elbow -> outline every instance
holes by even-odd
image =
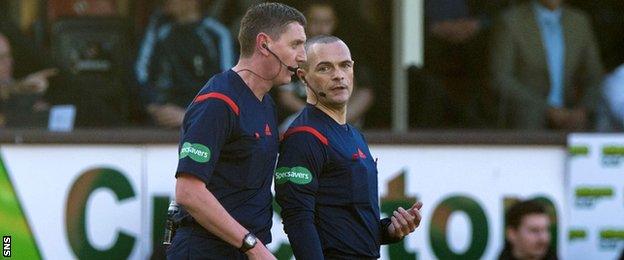
[[[194,198],[195,194],[198,194],[194,191],[197,184],[194,183],[195,180],[192,177],[181,174],[176,180],[175,195],[175,199],[178,204],[186,208],[192,207],[192,203],[196,201]]]

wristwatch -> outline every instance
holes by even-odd
[[[256,244],[257,242],[257,238],[251,233],[249,233],[245,235],[242,242],[242,246],[238,250],[244,253],[249,250],[253,248]]]

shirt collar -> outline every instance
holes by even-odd
[[[533,6],[540,20],[560,21],[560,20],[562,13],[562,8],[560,7],[553,11],[544,6],[536,0],[537,1],[533,1]]]

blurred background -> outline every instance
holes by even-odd
[[[621,93],[622,83],[616,69],[624,62],[622,47],[624,24],[622,1],[610,0],[592,1],[546,0],[562,7],[564,20],[550,31],[532,15],[533,1],[511,0],[484,1],[474,0],[405,1],[405,7],[397,8],[401,1],[302,1],[290,0],[285,2],[305,12],[309,22],[307,34],[335,34],[347,42],[357,63],[355,91],[349,121],[365,129],[390,129],[401,132],[410,129],[500,129],[590,131],[622,130]],[[85,0],[81,1],[1,0],[0,5],[0,30],[6,50],[3,54],[3,93],[0,126],[7,128],[48,128],[54,105],[71,105],[75,110],[74,128],[103,128],[130,127],[175,129],[180,125],[176,121],[192,97],[212,75],[235,63],[238,56],[237,36],[238,24],[247,7],[256,1],[247,0],[161,1],[139,0]],[[303,93],[296,83],[275,88],[272,93],[277,101],[282,122],[302,106]],[[183,52],[178,46],[194,47]]]
[[[279,0],[302,11],[308,20],[306,35],[334,34],[349,45],[355,64],[355,89],[349,104],[348,122],[364,130],[374,156],[379,158],[379,188],[382,213],[418,200],[424,201],[422,228],[403,242],[382,248],[383,259],[495,259],[509,247],[506,210],[520,200],[537,199],[547,208],[549,240],[537,244],[564,259],[616,259],[624,256],[624,27],[624,0],[334,0]],[[210,77],[237,63],[239,49],[237,39],[240,19],[255,0],[0,0],[0,217],[0,234],[12,237],[14,259],[163,258],[161,242],[168,201],[172,199],[178,134],[186,106]],[[305,104],[305,89],[295,77],[290,84],[274,87],[270,93],[276,102],[282,131]],[[290,259],[292,255],[280,222],[279,214],[275,214],[271,249],[279,259]]]

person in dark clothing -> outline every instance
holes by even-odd
[[[9,34],[5,36],[3,28],[0,28],[0,127],[42,127],[47,120],[48,104],[44,99],[44,95],[48,89],[49,85],[49,79],[58,73],[57,69],[49,68],[24,74],[28,67],[19,59],[15,60],[15,54],[22,53],[14,48],[12,42],[20,42],[19,35],[12,34],[8,29]],[[17,66],[24,66],[27,68],[21,67]]]
[[[506,212],[506,237],[505,246],[498,259],[503,260],[528,259],[535,259],[554,260],[558,259],[555,251],[550,247],[551,237],[549,230],[550,226],[550,218],[543,204],[535,200],[529,200],[516,203]]]
[[[353,90],[353,63],[348,46],[337,37],[321,35],[306,41],[306,62],[302,63],[298,75],[308,88],[307,105],[285,133],[280,149],[280,155],[275,175],[276,200],[281,207],[285,230],[297,259],[371,259],[380,257],[380,245],[397,242],[413,231],[420,224],[422,203],[417,202],[409,209],[398,208],[390,218],[380,219],[376,162],[373,158],[363,135],[355,128],[346,122],[347,104]]]
[[[185,108],[193,98],[197,92],[213,75],[231,68],[234,64],[234,44],[229,30],[215,19],[203,16],[199,0],[168,0],[165,4],[164,13],[158,12],[153,14],[142,44],[135,67],[135,74],[141,90],[141,94],[147,111],[152,117],[157,125],[165,127],[179,127],[182,122]]]
[[[277,157],[278,143],[277,123],[274,104],[268,93],[273,86],[288,83],[291,79],[293,66],[305,60],[304,43],[306,39],[304,28],[306,21],[304,16],[294,8],[279,3],[263,3],[250,8],[243,18],[239,35],[241,54],[238,64],[231,69],[213,76],[193,100],[184,117],[179,146],[178,167],[176,173],[176,201],[181,207],[174,220],[182,226],[176,231],[167,253],[168,259],[275,259],[264,245],[271,243],[272,209],[271,183]]]

